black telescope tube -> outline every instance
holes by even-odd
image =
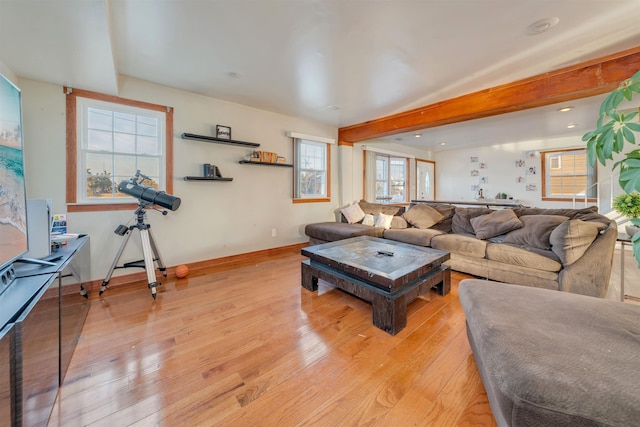
[[[158,191],[150,187],[143,186],[129,180],[123,180],[118,186],[118,190],[123,193],[158,206],[175,211],[178,209],[181,203],[181,199],[166,193],[162,191]]]

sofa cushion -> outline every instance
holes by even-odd
[[[431,242],[431,247],[442,251],[464,255],[476,258],[484,258],[486,254],[487,241],[478,239],[471,235],[451,234],[440,234],[432,237]]]
[[[605,216],[598,213],[597,205],[585,208],[580,209],[558,208],[553,209],[541,208],[515,208],[513,209],[517,216],[520,217],[528,215],[555,215],[566,216],[570,219],[579,219],[584,221],[595,222],[601,230],[607,227],[611,220]]]
[[[408,223],[417,228],[424,229],[428,229],[444,218],[444,217],[439,211],[432,207],[425,204],[418,204],[406,211],[402,216]]]
[[[324,241],[331,242],[353,237],[362,236],[382,237],[384,229],[360,224],[351,224],[339,222],[326,222],[320,223],[310,224],[305,227],[305,234],[312,238]]]
[[[476,234],[471,224],[470,220],[475,217],[493,212],[493,210],[486,208],[467,208],[455,207],[455,213],[452,219],[452,232],[456,234]]]
[[[415,245],[428,247],[431,246],[431,239],[437,235],[444,234],[444,232],[442,231],[431,229],[405,228],[407,229],[392,229],[384,231],[383,236],[386,239],[393,240]]]
[[[488,239],[523,227],[523,223],[518,218],[514,212],[510,209],[505,209],[501,210],[496,210],[490,213],[472,218],[470,222],[478,239]]]
[[[552,251],[557,254],[564,266],[571,265],[583,255],[596,238],[599,232],[599,228],[597,224],[580,220],[570,220],[564,222],[554,229],[550,235],[550,240]]]
[[[557,272],[561,270],[562,266],[558,257],[552,251],[532,250],[532,248],[522,247],[501,243],[488,243],[486,250],[486,258],[490,260],[501,262],[512,265],[515,265],[553,272]]]
[[[363,199],[358,202],[359,206],[364,212],[366,214],[379,215],[377,214],[383,213],[389,215],[401,215],[404,211],[404,207],[400,206],[387,205],[375,203],[370,203]]]
[[[341,209],[340,211],[345,218],[349,224],[357,223],[363,220],[365,214],[358,203],[355,203],[351,205]]]
[[[551,245],[549,239],[552,231],[559,225],[570,218],[558,215],[524,215],[519,218],[524,226],[521,228],[510,232],[504,237],[503,242],[537,248],[545,250],[551,250]]]

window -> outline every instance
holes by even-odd
[[[375,195],[371,194],[367,191],[366,198],[371,201],[373,195],[376,203],[402,203],[408,201],[407,181],[408,183],[408,159],[404,157],[400,157],[391,155],[367,151],[366,157],[366,161],[375,163],[375,172],[370,169],[370,166],[365,165],[365,170],[370,171],[367,175],[367,181],[371,180],[370,176],[375,176]],[[366,188],[371,188],[368,184]]]
[[[304,138],[294,137],[294,202],[311,202],[328,201],[330,197],[330,169],[329,165],[330,153],[330,147],[328,143]]]
[[[117,186],[120,182],[135,175],[137,170],[150,178],[141,184],[171,193],[172,189],[172,108],[79,90],[69,90],[67,94],[67,195],[68,211],[129,209],[137,205],[137,200],[118,191]]]
[[[541,152],[542,165],[543,171],[543,200],[571,201],[575,198],[580,199],[586,198],[590,201],[596,201],[597,196],[596,175],[594,167],[588,164],[586,149],[574,149],[572,150],[562,150]]]

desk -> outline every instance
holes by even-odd
[[[87,280],[90,264],[90,246],[88,237],[83,237],[64,246],[55,253],[56,266],[45,266],[16,263],[15,269],[17,278],[0,296],[0,426],[45,425],[50,415],[61,383],[80,335],[90,303],[79,291]]]

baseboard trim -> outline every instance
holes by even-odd
[[[309,241],[301,243],[251,252],[185,264],[189,269],[190,274],[200,273],[204,270],[211,272],[221,269],[231,268],[250,263],[254,263],[265,257],[271,257],[295,253],[299,254],[301,249],[309,245]],[[109,287],[119,286],[146,281],[146,272],[141,272],[112,277],[109,283]],[[102,285],[102,279],[98,279],[90,282],[85,286],[88,290],[97,289]],[[175,266],[167,267],[167,278],[175,278]]]

